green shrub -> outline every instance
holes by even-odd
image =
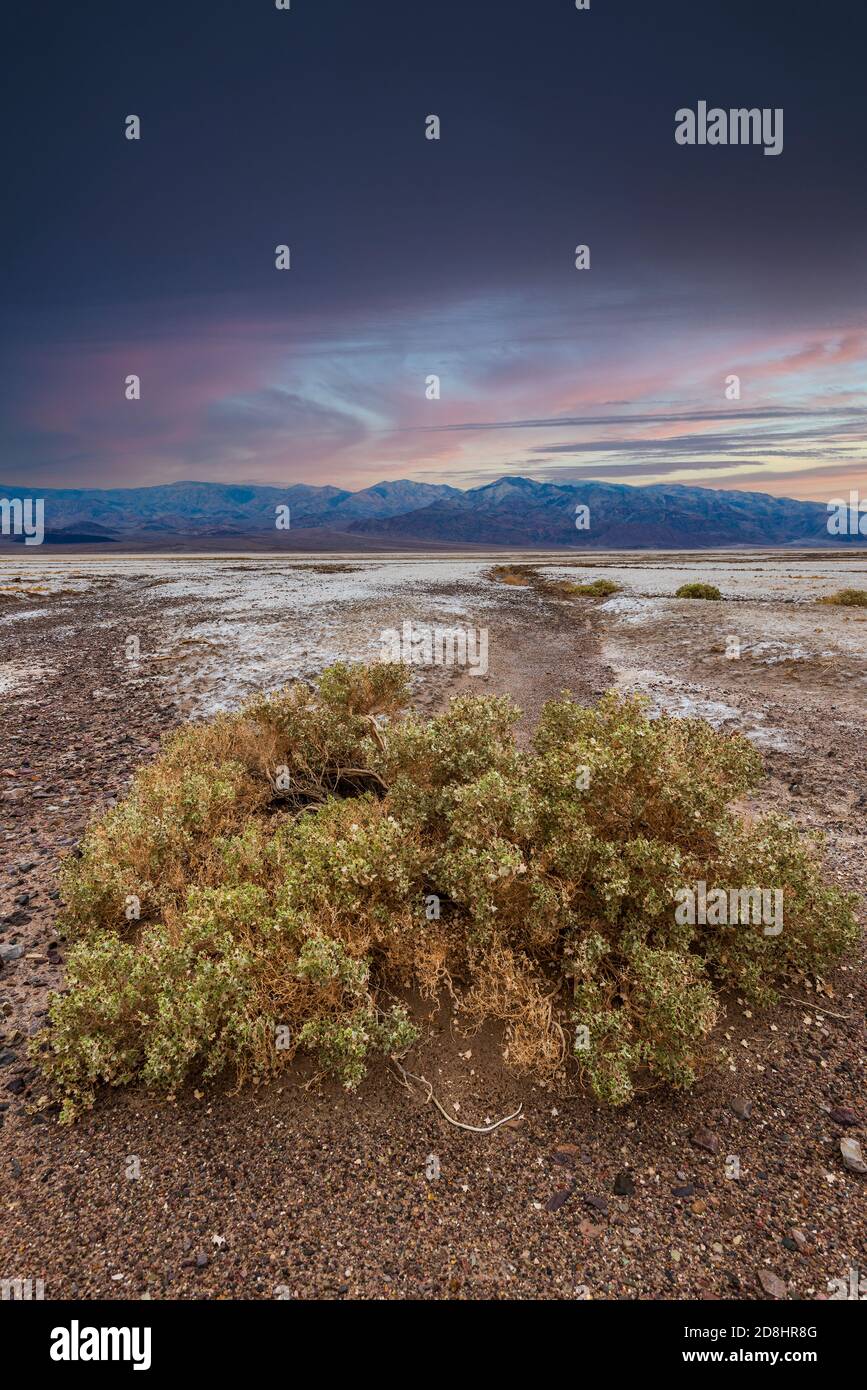
[[[587,584],[571,584],[571,592],[581,596],[598,597],[607,597],[620,591],[622,586],[609,579],[599,578]]]
[[[530,749],[515,746],[516,707],[505,697],[462,696],[433,720],[402,712],[408,697],[403,667],[337,667],[325,672],[315,693],[299,685],[169,737],[157,761],[138,774],[126,800],[93,825],[63,873],[63,926],[70,939],[67,992],[53,997],[45,1070],[64,1100],[65,1119],[93,1103],[98,1085],[137,1081],[170,1093],[189,1080],[232,1072],[239,1082],[266,1078],[303,1049],[348,1086],[358,1085],[372,1056],[402,1053],[417,1035],[397,992],[408,988],[432,999],[448,988],[468,1029],[490,1019],[501,1023],[506,1064],[544,1084],[565,1084],[577,1073],[599,1098],[618,1105],[655,1082],[688,1087],[708,1058],[721,990],[734,989],[760,1004],[773,1004],[781,981],[823,973],[857,936],[851,901],[823,882],[817,846],[779,816],[743,821],[730,806],[761,779],[761,759],[747,739],[718,733],[701,720],[649,719],[643,701],[609,694],[590,709],[565,696],[544,706]],[[719,928],[679,920],[678,894],[699,880],[713,890],[762,886],[782,893],[785,930],[772,936],[754,922]],[[142,902],[137,918],[126,911],[131,895]]]
[[[721,592],[716,586],[699,582],[691,582],[681,586],[676,592],[676,598],[690,598],[716,601],[721,599]]]
[[[839,606],[867,607],[867,591],[853,588],[846,588],[819,600],[821,604]]]

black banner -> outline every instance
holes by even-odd
[[[488,1374],[500,1366],[511,1370],[516,1346],[528,1353],[541,1336],[547,1353],[551,1347],[574,1362],[575,1371],[603,1359],[610,1373],[648,1376],[681,1368],[700,1379],[715,1367],[765,1366],[775,1373],[804,1368],[823,1374],[858,1364],[863,1325],[862,1308],[834,1302],[562,1302],[445,1304],[404,1302],[387,1308],[384,1303],[315,1303],[276,1300],[272,1302],[5,1302],[0,1305],[1,1326],[9,1346],[13,1335],[22,1368],[65,1381],[70,1375],[92,1379],[98,1373],[165,1376],[166,1372],[221,1376],[264,1370],[271,1361],[292,1375],[290,1355],[307,1359],[315,1347],[318,1315],[327,1317],[329,1368],[333,1372],[333,1351],[341,1346],[368,1347],[371,1330],[393,1337],[405,1333],[456,1335],[453,1366],[468,1368],[467,1355]]]

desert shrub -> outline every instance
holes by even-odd
[[[139,774],[127,799],[89,828],[79,848],[79,859],[68,861],[60,877],[65,906],[61,924],[85,932],[104,929],[124,918],[131,898],[138,899],[134,920],[157,915],[185,893],[187,882],[208,875],[214,839],[232,831],[241,831],[247,819],[270,800],[267,784],[254,782],[242,762],[221,759],[211,746],[213,730],[207,729],[200,749],[187,730],[167,748],[165,759]]]
[[[524,565],[496,565],[489,572],[488,577],[495,582],[504,583],[509,585],[523,587],[529,585],[534,574],[532,567]]]
[[[818,601],[825,605],[842,606],[867,607],[867,591],[853,588],[845,588],[832,595],[823,598]]]
[[[411,989],[431,999],[447,988],[467,1030],[493,1019],[502,1025],[504,1061],[542,1085],[569,1084],[576,1075],[601,1099],[618,1105],[653,1083],[688,1087],[712,1053],[711,1036],[727,988],[761,1004],[774,1004],[781,982],[824,973],[857,935],[851,901],[823,881],[819,846],[777,815],[746,821],[731,806],[761,778],[761,759],[749,740],[716,732],[702,720],[651,719],[642,700],[609,694],[589,709],[564,696],[544,706],[530,749],[518,749],[513,732],[520,713],[507,697],[462,696],[432,720],[407,712],[405,674],[400,666],[338,667],[325,671],[316,691],[297,685],[169,737],[158,760],[137,775],[126,800],[89,828],[79,857],[67,860],[63,876],[64,928],[71,937],[67,991],[53,998],[44,1070],[65,1099],[66,1118],[93,1103],[98,1085],[137,1081],[171,1093],[188,1080],[231,1072],[240,1082],[267,1078],[299,1051],[311,1053],[347,1086],[358,1085],[371,1057],[404,1052],[417,1035],[397,991]],[[771,935],[750,918],[726,927],[702,925],[676,910],[685,886],[739,893],[758,886],[782,894],[784,929]],[[142,916],[130,920],[124,908],[131,894],[142,900]]]
[[[568,592],[575,595],[587,597],[606,597],[621,591],[621,586],[611,579],[599,578],[586,584],[569,583]]]
[[[586,584],[580,584],[570,580],[554,578],[544,575],[539,569],[529,565],[500,565],[492,568],[487,574],[493,581],[521,587],[529,586],[545,596],[554,598],[583,597],[605,597],[620,591],[621,586],[610,579],[601,578]]]
[[[682,585],[676,592],[676,597],[710,600],[720,600],[722,596],[717,586],[700,582],[692,582]]]

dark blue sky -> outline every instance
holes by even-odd
[[[385,475],[475,482],[502,472],[695,481],[818,496],[860,474],[867,360],[867,199],[863,19],[853,3],[592,2],[584,13],[570,0],[294,0],[288,13],[266,0],[151,0],[143,5],[91,2],[7,7],[3,37],[8,70],[2,95],[7,215],[3,218],[0,477],[6,482],[115,485],[193,477],[363,485]],[[784,108],[785,146],[776,159],[755,148],[683,148],[674,142],[675,111],[705,99],[711,106]],[[292,246],[292,271],[274,270],[274,246]],[[731,372],[741,377],[741,401],[728,401],[722,384]],[[591,245],[591,271],[575,271],[576,243]],[[128,113],[142,117],[141,142],[123,138]],[[142,400],[124,399],[127,374],[141,375]],[[440,142],[424,140],[427,114],[442,118]],[[426,400],[425,380],[440,375],[441,400]]]

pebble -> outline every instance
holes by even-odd
[[[758,1276],[762,1288],[769,1297],[780,1299],[785,1299],[788,1294],[788,1288],[785,1282],[771,1270],[762,1269]]]
[[[843,1126],[848,1127],[856,1125],[860,1123],[859,1117],[854,1110],[848,1107],[834,1107],[829,1112],[829,1118],[836,1123]]]
[[[572,1186],[557,1190],[548,1200],[545,1205],[545,1210],[549,1212],[553,1212],[559,1209],[567,1202],[573,1191]]]
[[[859,1141],[849,1136],[840,1140],[840,1150],[844,1165],[850,1171],[860,1174],[867,1174],[867,1165],[864,1161]]]
[[[597,1238],[605,1233],[605,1227],[594,1223],[584,1218],[579,1225],[579,1231],[581,1235],[587,1238]]]
[[[691,1137],[691,1141],[693,1145],[710,1153],[715,1154],[719,1151],[720,1145],[719,1137],[707,1128],[703,1127],[695,1131]]]

